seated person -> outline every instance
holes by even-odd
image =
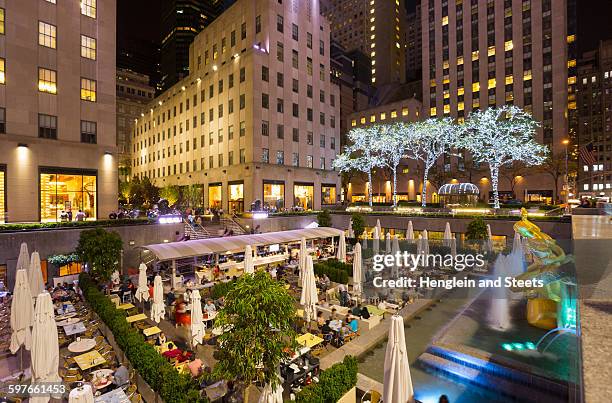
[[[113,376],[113,381],[112,381],[114,388],[120,388],[129,384],[129,373],[127,368],[123,364],[119,363],[113,367],[113,371],[114,369]]]
[[[321,328],[323,327],[326,321],[324,317],[323,316],[323,312],[319,311],[317,314],[317,325]]]
[[[177,359],[182,355],[182,351],[175,346],[171,341],[169,344],[168,342],[168,349],[166,352],[162,353],[162,356],[168,359]]]
[[[162,332],[158,335],[158,337],[156,341],[156,345],[159,346],[160,346],[166,343],[167,341],[166,335]]]
[[[351,330],[354,333],[358,331],[358,321],[356,317],[352,317],[347,315],[346,321],[348,326]]]
[[[352,308],[351,313],[356,316],[360,317],[362,312],[362,307],[360,303],[357,304],[357,305]]]
[[[175,307],[175,321],[177,325],[189,325],[191,321],[190,315],[187,311],[187,305],[184,300],[184,299],[181,295],[177,300]]]
[[[321,307],[328,308],[329,306],[329,304],[326,298],[323,298],[319,304]]]
[[[189,363],[187,366],[190,372],[192,378],[195,378],[199,376],[202,372],[202,364],[203,364],[201,359],[197,358]]]
[[[365,306],[363,306],[361,310],[361,314],[360,315],[362,319],[368,319],[370,318],[370,314],[368,308]]]
[[[209,314],[212,314],[216,312],[216,307],[211,299],[207,299],[207,301],[203,308],[203,311]]]
[[[324,334],[327,334],[332,333],[332,330],[330,326],[329,327],[330,321],[331,320],[326,320],[322,326],[321,328],[321,332]]]

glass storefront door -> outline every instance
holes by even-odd
[[[244,186],[243,182],[235,182],[228,185],[229,203],[229,212],[238,214],[244,212]]]
[[[281,181],[263,181],[263,201],[264,207],[272,211],[278,211],[282,210],[285,206],[284,200],[285,196],[285,183]]]
[[[313,210],[314,190],[314,184],[294,184],[294,207],[301,208],[305,210]]]
[[[213,208],[220,209],[222,206],[222,186],[219,182],[214,184],[210,184],[208,190],[208,201],[209,199],[208,207]]]
[[[50,222],[76,220],[81,218],[87,220],[95,220],[97,217],[97,179],[95,174],[76,173],[66,172],[42,172],[40,175],[40,216],[42,222]],[[84,216],[78,213],[82,212]]]

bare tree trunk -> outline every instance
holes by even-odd
[[[397,194],[396,190],[397,180],[397,166],[395,166],[392,171],[393,171],[393,206],[396,207],[397,207]]]
[[[491,167],[491,175],[492,187],[494,199],[494,206],[495,210],[500,208],[499,197],[498,189],[499,173],[499,167]]]
[[[428,166],[425,166],[424,171],[424,178],[422,194],[422,207],[425,208],[426,206],[427,192],[428,174],[429,168],[426,167]]]
[[[373,186],[372,181],[372,175],[371,168],[368,172],[368,194],[369,206],[371,207],[373,206],[372,187]]]

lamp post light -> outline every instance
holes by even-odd
[[[565,173],[564,177],[565,197],[565,205],[566,203],[565,211],[566,215],[571,213],[569,205],[569,188],[568,157],[568,153],[569,139],[565,139],[561,142],[565,147]]]

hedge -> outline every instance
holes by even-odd
[[[79,278],[79,286],[85,298],[91,307],[108,327],[113,334],[118,345],[123,351],[134,368],[154,391],[158,393],[166,403],[179,403],[208,402],[205,398],[200,397],[199,384],[186,374],[181,374],[163,357],[157,352],[153,346],[145,342],[144,336],[137,330],[131,327],[126,320],[126,312],[122,310],[117,310],[114,303],[101,292],[87,273],[82,273]]]
[[[334,264],[334,260],[330,260],[326,261],[323,261],[313,264],[314,273],[319,276],[326,274],[331,281],[344,284],[348,283],[348,278],[352,271],[352,266],[337,261],[336,260]],[[351,267],[351,270],[349,271],[341,265]]]
[[[0,232],[11,231],[11,232],[18,231],[53,229],[73,228],[96,227],[108,227],[130,225],[143,225],[155,223],[157,221],[146,218],[139,219],[126,219],[86,221],[51,222],[45,223],[18,223],[0,224]]]
[[[356,386],[357,381],[358,363],[356,358],[352,356],[346,356],[341,363],[337,363],[321,373],[319,379],[319,383],[314,383],[303,388],[296,396],[296,402],[301,403],[323,403],[336,402],[351,389]]]

